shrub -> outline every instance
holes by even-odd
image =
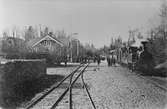
[[[46,66],[45,61],[38,60],[36,61],[30,61],[32,60],[26,61],[20,61],[16,60],[18,61],[10,62],[7,63],[3,66],[1,66],[0,71],[0,76],[2,79],[0,85],[0,93],[1,91],[0,98],[0,105],[5,107],[6,106],[17,106],[18,104],[26,99],[27,96],[28,98],[28,94],[32,93],[32,90],[34,90],[36,83],[33,83],[39,78],[42,76],[46,75]]]

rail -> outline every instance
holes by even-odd
[[[59,87],[65,80],[78,71],[78,69],[80,69],[83,65],[84,67],[84,64],[80,64],[77,68],[63,79],[63,80],[58,83],[53,85],[50,89],[45,92],[44,93],[44,94],[32,102],[28,103],[25,107],[25,109],[30,109],[31,108],[39,102],[49,94],[55,89]]]
[[[82,82],[88,96],[91,102],[94,109],[96,109],[95,103],[94,103],[89,91],[88,90],[88,89],[84,81],[83,74],[82,72],[81,76]]]
[[[77,80],[85,70],[88,66],[90,64],[87,64],[84,68],[77,76],[74,80],[74,81],[71,80],[72,78],[69,80],[73,82],[69,85],[68,89],[67,87],[66,89],[56,101],[52,107],[49,109],[53,109],[57,108],[55,107],[59,105],[57,104],[61,101],[68,91],[72,89],[72,87]],[[70,105],[71,109],[72,107],[72,92],[71,94],[70,97],[71,95],[70,102],[71,102]],[[72,76],[73,76],[73,75],[72,74]]]
[[[69,109],[73,109],[73,107],[72,94],[73,96],[72,91],[73,86],[80,76],[81,78],[81,80],[83,84],[83,86],[86,91],[87,95],[89,98],[91,102],[94,109],[96,109],[95,105],[86,85],[84,81],[83,74],[88,66],[89,66],[90,63],[86,63],[88,64],[81,64],[72,72],[68,75],[61,81],[58,83],[53,85],[50,89],[45,91],[40,97],[29,103],[25,106],[25,109],[29,109],[32,108],[43,99],[48,95],[54,90],[57,88],[65,81],[69,78],[70,79],[69,84],[69,85],[64,91],[57,99],[50,108],[51,109],[55,109],[67,93],[69,90]],[[74,76],[75,74],[75,78]]]

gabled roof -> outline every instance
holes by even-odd
[[[38,44],[42,41],[48,38],[52,40],[62,46],[63,46],[63,43],[58,40],[57,38],[53,37],[49,34],[43,37],[33,39],[28,42],[28,45],[32,47],[36,46]]]

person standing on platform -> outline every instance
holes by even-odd
[[[97,56],[97,61],[98,67],[100,65],[101,61],[100,56]]]
[[[110,66],[110,56],[108,54],[107,59],[108,66]]]

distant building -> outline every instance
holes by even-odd
[[[60,53],[61,49],[62,46],[63,48],[64,44],[56,38],[54,37],[50,34],[47,35],[43,37],[33,39],[27,42],[28,47],[30,48],[32,52],[47,53]]]

